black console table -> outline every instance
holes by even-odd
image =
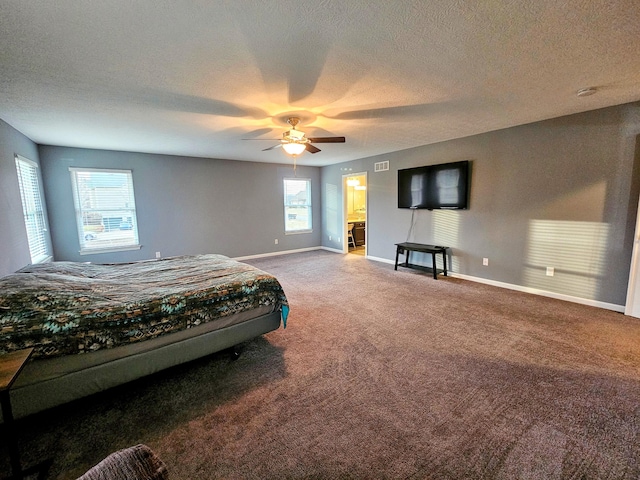
[[[442,273],[447,277],[447,266],[446,251],[448,247],[405,242],[396,244],[397,248],[396,250],[395,267],[397,271],[399,255],[405,254],[405,262],[401,266],[412,268],[418,268],[428,271],[432,271],[434,279],[437,279],[438,273]],[[424,267],[417,265],[409,264],[410,251],[429,253],[432,255],[433,264],[433,268]],[[436,264],[436,254],[442,254],[443,264],[443,269],[437,269]]]

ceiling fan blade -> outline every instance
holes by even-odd
[[[344,143],[345,141],[345,137],[316,137],[314,138],[309,138],[309,141],[313,143]]]
[[[277,144],[272,146],[262,150],[262,151],[266,151],[278,148],[279,148],[283,145],[280,143]]]
[[[322,151],[309,143],[308,142],[305,146],[306,151],[307,151],[312,154]]]

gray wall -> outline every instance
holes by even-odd
[[[15,153],[39,164],[39,158],[36,144],[2,120],[0,120],[0,276],[8,274],[30,263],[31,259],[28,244],[15,162]],[[51,239],[47,238],[48,243]]]
[[[297,167],[297,177],[312,179],[313,233],[284,235],[283,178],[293,176],[293,165],[284,165],[137,153],[41,146],[39,150],[44,180],[55,259],[72,261],[115,262],[154,258],[157,250],[163,257],[186,254],[218,253],[233,257],[261,254],[319,246],[321,235],[321,214],[319,184],[320,170],[314,167]],[[69,167],[132,169],[141,250],[85,255],[80,256]]]
[[[640,132],[640,104],[629,104],[560,118],[327,167],[322,169],[323,219],[323,246],[342,249],[336,238],[342,230],[342,175],[368,171],[368,256],[391,260],[395,257],[395,243],[406,241],[452,246],[453,271],[464,275],[618,305],[625,303],[639,188],[637,136]],[[397,169],[472,159],[470,209],[463,211],[416,211],[414,235],[407,239],[413,212],[397,208]],[[390,171],[374,173],[374,162],[390,161]],[[547,265],[556,268],[553,278],[545,275]],[[417,256],[418,262],[430,265],[428,259]],[[489,258],[489,266],[482,266],[483,257]]]
[[[15,152],[37,162],[40,155],[55,260],[110,262],[153,258],[156,251],[169,255],[216,252],[232,256],[245,256],[319,246],[342,249],[336,238],[342,237],[342,175],[368,171],[368,255],[392,261],[396,243],[406,240],[452,246],[453,271],[466,275],[619,305],[625,301],[640,182],[638,135],[640,131],[640,105],[630,104],[560,118],[327,167],[298,167],[298,176],[312,178],[314,214],[313,234],[284,235],[281,178],[292,175],[292,166],[44,146],[40,147],[0,120],[0,274],[5,274],[30,263],[14,163]],[[68,166],[133,169],[142,250],[79,256]],[[416,211],[414,235],[407,239],[412,211],[396,209],[397,169],[444,162],[472,159],[471,203],[468,211]],[[374,173],[374,162],[390,160],[391,171]],[[547,265],[557,269],[554,278],[543,275]],[[482,257],[489,257],[489,267],[482,266]]]

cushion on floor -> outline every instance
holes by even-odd
[[[135,446],[123,449],[113,453],[108,456],[76,480],[166,480],[168,476],[166,465],[160,459],[149,447],[143,444],[140,444]]]

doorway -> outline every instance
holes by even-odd
[[[633,246],[627,295],[624,314],[635,317],[640,318],[640,234],[640,202],[639,202]]]
[[[343,220],[344,218],[343,253],[366,256],[367,248],[367,210],[368,203],[367,172],[343,175]]]

